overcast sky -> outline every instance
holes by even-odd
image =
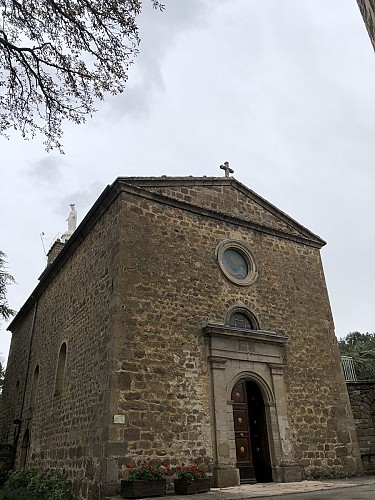
[[[79,222],[104,188],[119,176],[221,176],[220,164],[229,160],[238,180],[265,198],[329,243],[321,251],[337,334],[342,337],[352,330],[375,332],[374,247],[375,173],[375,56],[355,0],[165,0],[166,10],[162,13],[151,10],[147,1],[140,20],[142,42],[139,55],[130,73],[127,91],[100,104],[99,111],[84,125],[65,124],[64,154],[44,152],[42,137],[26,142],[13,133],[9,141],[0,137],[1,159],[0,207],[2,215],[0,249],[7,254],[9,269],[18,283],[9,288],[9,303],[18,310],[35,287],[46,263],[40,233],[47,250],[56,235],[65,232],[70,203],[76,203]],[[11,336],[3,323],[0,333],[0,351],[6,359]]]

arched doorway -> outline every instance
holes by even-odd
[[[272,474],[265,408],[263,396],[259,386],[256,382],[246,379],[241,379],[234,386],[232,392],[235,439],[237,459],[237,466],[240,472],[240,483],[268,482],[272,481]]]
[[[29,429],[26,429],[26,430],[24,434],[21,447],[20,462],[20,468],[24,468],[26,466],[28,454],[30,443],[30,434]]]

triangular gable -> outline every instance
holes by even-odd
[[[305,244],[320,248],[325,245],[324,241],[234,178],[198,177],[118,177],[112,185],[106,187],[56,258],[44,271],[40,277],[40,282],[7,328],[11,332],[18,322],[34,304],[36,300],[87,235],[104,212],[113,202],[122,191],[129,192],[134,195],[150,198],[162,203],[172,205],[210,217],[217,218],[270,234],[275,234]]]
[[[266,200],[234,178],[198,177],[156,177],[152,178],[138,177],[125,177],[117,179],[121,182],[186,203],[240,219],[264,228],[269,229],[309,241],[319,247],[325,246],[325,241],[300,224]]]

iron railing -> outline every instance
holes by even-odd
[[[341,356],[342,367],[343,369],[345,380],[349,382],[350,381],[357,381],[357,380],[353,358],[349,356]]]

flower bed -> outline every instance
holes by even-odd
[[[203,493],[209,491],[210,487],[210,480],[206,477],[206,473],[202,466],[198,466],[194,465],[190,466],[185,466],[183,463],[182,467],[177,467],[177,478],[174,482],[174,490],[176,494],[186,494]]]
[[[120,493],[123,498],[130,498],[132,499],[149,497],[162,496],[166,495],[166,479],[156,479],[152,480],[144,479],[137,479],[133,480],[121,480],[121,489]]]
[[[177,494],[186,495],[198,493],[204,493],[210,491],[210,479],[206,478],[205,479],[201,479],[193,481],[189,483],[184,479],[176,479],[174,482],[174,492]]]

